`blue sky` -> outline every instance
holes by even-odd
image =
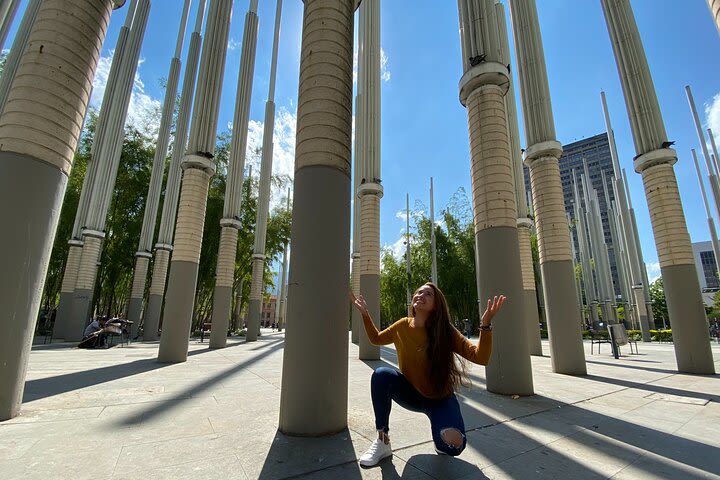
[[[456,2],[447,0],[384,0],[381,4],[381,45],[386,59],[382,89],[382,176],[385,192],[381,205],[381,245],[397,247],[405,222],[397,214],[405,208],[405,196],[409,191],[412,207],[417,200],[429,206],[429,177],[434,176],[436,213],[445,208],[451,195],[461,186],[469,192],[469,149],[466,111],[458,101],[458,82],[462,74]],[[632,200],[637,214],[643,251],[651,279],[658,276],[657,256],[640,176],[632,171],[633,144],[619,78],[599,1],[537,0],[558,140],[563,144],[605,132],[599,94],[603,89],[606,93],[622,166],[628,170]],[[720,39],[705,1],[633,0],[633,5],[670,141],[674,140],[679,159],[675,169],[692,241],[709,241],[706,218],[689,149],[700,151],[684,90],[686,84],[691,85],[703,124],[713,127],[720,142]],[[284,1],[276,94],[276,137],[274,170],[291,174],[303,3],[299,0]],[[142,110],[163,100],[160,79],[167,75],[182,10],[182,0],[153,0],[132,109],[136,119],[143,119]],[[261,141],[264,106],[267,96],[275,7],[274,0],[259,0],[260,22],[251,111],[250,144]],[[235,0],[219,122],[224,130],[232,120],[244,19],[249,0]],[[114,12],[104,48],[93,104],[99,105],[103,70],[107,65],[126,12],[126,7]],[[189,25],[193,25],[198,2],[194,0]]]

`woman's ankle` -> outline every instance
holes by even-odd
[[[390,443],[390,439],[388,434],[382,431],[378,431],[378,439],[382,440],[385,444],[389,444]]]

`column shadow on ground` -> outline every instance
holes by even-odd
[[[595,469],[591,469],[552,446],[555,440],[545,444],[531,438],[515,427],[529,424],[536,428],[557,434],[559,438],[568,438],[576,446],[593,450],[628,464],[636,462],[643,457],[644,469],[654,472],[663,472],[663,478],[706,478],[708,473],[717,475],[720,471],[720,448],[687,438],[682,437],[584,408],[576,404],[563,403],[551,398],[537,395],[518,400],[508,400],[508,404],[520,401],[547,402],[548,408],[507,419],[506,412],[492,408],[491,404],[486,397],[508,398],[503,396],[477,390],[459,397],[464,413],[470,411],[476,420],[486,417],[485,423],[467,430],[468,447],[481,453],[488,458],[488,465],[503,470],[510,476],[515,478],[539,473],[534,467],[539,466],[545,475],[562,476],[573,471],[572,478],[607,478]],[[630,387],[640,389],[648,386],[647,391],[669,393],[674,395],[698,393],[632,382],[621,382]],[[520,455],[528,455],[528,463],[541,462],[536,465],[522,465],[515,459]],[[466,397],[483,405],[481,410],[469,404]],[[547,466],[564,470],[552,472]],[[544,458],[548,465],[543,465]]]
[[[516,400],[481,389],[463,389],[459,396],[467,426],[469,417],[475,426],[467,430],[468,448],[483,454],[488,460],[488,465],[501,470],[513,478],[521,478],[525,475],[567,476],[571,472],[572,478],[608,478],[595,468],[590,468],[564,452],[552,449],[552,442],[546,445],[515,429],[513,425],[531,423],[536,428],[555,433],[560,438],[569,438],[575,445],[594,450],[628,464],[642,460],[642,470],[661,473],[666,478],[705,478],[709,474],[720,474],[720,448],[691,439],[678,436],[541,395],[535,395]],[[719,402],[719,396],[708,393],[590,375],[581,378],[656,393],[709,400]],[[426,457],[417,455],[407,459],[408,463],[436,478],[445,478]],[[553,472],[541,463],[550,457],[554,459],[548,466],[561,469]],[[475,375],[470,375],[473,384],[484,384],[485,380]],[[518,455],[528,455],[529,465],[517,461]],[[470,472],[463,472],[462,477],[473,478]],[[404,449],[400,449],[397,454],[401,456]],[[432,443],[428,434],[427,443]]]
[[[223,370],[217,373],[200,383],[192,387],[179,392],[170,399],[152,403],[152,407],[123,419],[117,422],[119,427],[139,424],[140,422],[151,419],[167,410],[175,408],[190,399],[196,396],[209,388],[213,385],[224,380],[236,373],[261,360],[274,352],[284,346],[284,342],[272,342],[265,351],[251,358],[239,363],[228,369]],[[248,343],[241,343],[240,345],[245,345]]]
[[[158,362],[157,358],[145,358],[129,362],[101,367],[32,380],[26,381],[23,397],[23,403],[50,397],[80,389],[101,384],[163,368],[173,364]],[[188,352],[188,357],[210,352],[210,349],[201,349]],[[244,342],[230,344],[225,348],[230,348],[246,344]],[[98,354],[102,355],[103,350],[98,350]],[[68,344],[63,345],[66,349]]]
[[[606,362],[594,360],[587,360],[587,358],[585,363],[605,366],[616,367],[641,370],[660,373],[671,374],[677,374],[680,373],[676,370],[639,366],[623,364]]]

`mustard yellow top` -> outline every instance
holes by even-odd
[[[397,350],[399,369],[408,380],[424,397],[435,399],[444,397],[452,393],[439,391],[437,387],[430,383],[430,362],[425,351],[427,343],[427,333],[425,328],[417,328],[410,325],[411,318],[402,318],[379,333],[369,316],[363,316],[364,325],[370,342],[375,345],[386,345],[394,342]],[[478,344],[473,344],[453,326],[453,351],[469,361],[482,365],[488,364],[492,350],[492,334],[491,330],[480,331],[480,338]]]

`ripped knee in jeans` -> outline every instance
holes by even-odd
[[[445,428],[440,431],[440,436],[442,440],[442,445],[435,445],[445,453],[452,456],[459,455],[464,450],[466,438],[463,432],[455,428]]]

